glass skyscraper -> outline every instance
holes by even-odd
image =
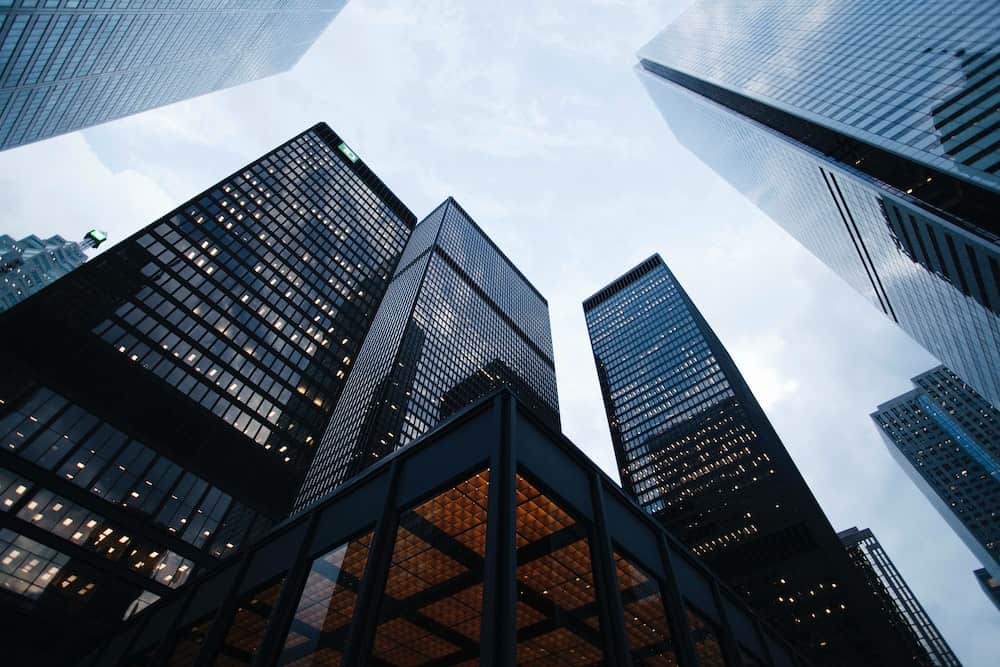
[[[1000,405],[1000,182],[1000,109],[995,102],[1000,90],[1000,5],[969,0],[955,2],[850,0],[806,6],[779,0],[699,2],[639,51],[638,75],[679,141],[722,176],[916,340],[995,404]]]
[[[321,443],[295,506],[299,511],[325,495],[342,482],[426,432],[459,409],[502,386],[509,387],[555,428],[559,427],[558,403],[547,301],[451,197],[417,225],[403,255]]]
[[[0,319],[0,517],[0,598],[11,632],[31,634],[53,624],[89,638],[102,625],[184,583],[193,572],[233,552],[286,516],[416,219],[343,141],[322,123],[298,135],[1,315]]]
[[[57,235],[44,240],[32,235],[18,241],[7,235],[0,235],[0,311],[8,309],[79,266],[88,259],[84,250],[98,247],[108,236],[100,230],[90,230],[80,242],[68,241]]]
[[[940,366],[911,379],[916,388],[881,405],[872,415],[892,455],[952,528],[975,555],[993,578],[1000,580],[1000,413],[947,367]]]
[[[984,592],[997,609],[1000,611],[1000,580],[991,576],[985,568],[981,568],[974,571],[974,575]]]
[[[746,597],[752,607],[818,664],[899,665],[911,658],[905,642],[883,617],[822,511],[728,353],[661,258],[655,254],[583,302],[585,314],[623,487],[648,511]]]
[[[960,667],[960,663],[880,543],[870,529],[860,529],[853,527],[838,534],[856,567],[861,571],[872,592],[880,602],[884,615],[910,636],[920,652],[917,664],[933,667]]]
[[[237,2],[206,0],[4,0],[0,4],[0,149],[17,146],[282,72],[292,67],[345,5],[347,0],[241,0]]]

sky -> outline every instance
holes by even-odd
[[[656,251],[661,254],[732,355],[835,528],[871,527],[959,658],[968,666],[994,664],[1000,617],[971,575],[979,564],[889,455],[868,414],[879,404],[911,388],[908,379],[938,363],[777,226],[676,142],[632,71],[636,50],[683,10],[688,1],[518,0],[500,3],[459,0],[353,0],[291,72],[34,144],[0,153],[0,234],[78,237],[96,226],[118,241],[316,122],[326,121],[420,218],[451,194],[549,300],[564,432],[610,475],[618,478],[581,306],[582,300]]]

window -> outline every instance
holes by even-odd
[[[517,637],[516,660],[519,665],[590,665],[603,659],[603,638],[600,631],[589,546],[585,527],[519,475],[517,479],[517,503],[516,524],[518,604],[516,610]]]
[[[350,629],[358,592],[368,555],[372,536],[370,531],[360,537],[339,546],[314,560],[298,604],[290,630],[278,661],[278,665],[294,665],[298,667],[334,667],[340,663]]]
[[[372,654],[372,659],[388,665],[411,666],[430,664],[447,657],[447,664],[478,664],[488,487],[488,472],[484,471],[432,498],[402,516],[397,530],[391,565],[380,609]]]
[[[689,627],[695,647],[699,667],[725,667],[725,662],[723,658],[721,646],[718,637],[718,631],[714,624],[707,620],[703,615],[688,606],[687,611]]]
[[[673,667],[677,665],[666,613],[661,596],[658,582],[643,569],[624,557],[616,551],[614,555],[628,641],[634,667]]]

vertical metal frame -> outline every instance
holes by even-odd
[[[623,667],[631,667],[632,664],[624,622],[624,611],[619,592],[619,583],[614,563],[613,548],[607,524],[602,480],[596,468],[590,471],[589,478],[594,520],[592,533],[592,559],[598,604],[605,641],[605,652],[611,664]]]
[[[698,667],[698,663],[694,643],[690,633],[685,606],[680,591],[674,568],[670,546],[664,533],[658,530],[657,539],[666,576],[661,588],[666,609],[676,655],[680,667]]]
[[[275,664],[292,621],[292,617],[297,607],[312,562],[306,558],[321,512],[315,510],[307,519],[307,527],[301,543],[296,550],[296,554],[285,578],[285,582],[269,618],[261,644],[252,664],[265,666]]]
[[[500,437],[496,441],[490,452],[490,480],[487,505],[487,529],[483,600],[481,616],[481,643],[480,664],[484,667],[514,667],[517,638],[515,609],[517,604],[516,573],[516,410],[509,396],[499,395],[493,399],[493,409],[497,414]]]
[[[368,665],[375,631],[378,623],[379,604],[389,572],[399,517],[399,511],[396,501],[402,459],[398,457],[391,462],[389,473],[389,483],[381,514],[377,522],[365,570],[362,578],[342,665],[346,667]]]
[[[718,582],[713,576],[710,580],[713,599],[719,615],[719,622],[718,626],[721,646],[726,664],[740,666],[743,664],[738,644],[731,627],[725,607],[721,590]]]

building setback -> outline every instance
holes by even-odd
[[[156,2],[119,0],[47,2],[8,0],[0,10],[0,149],[22,145],[289,70],[343,8],[347,0],[242,0],[238,3],[203,0]]]
[[[978,559],[994,579],[1000,579],[1000,413],[946,366],[939,366],[911,379],[916,388],[883,404],[871,415],[893,457]]]
[[[917,341],[995,405],[1000,406],[1000,176],[1000,108],[994,103],[1000,88],[997,32],[1000,4],[968,0],[946,3],[918,0],[894,8],[872,0],[848,0],[809,11],[782,1],[702,0],[640,50],[637,74],[677,139]]]
[[[584,308],[623,488],[746,598],[754,609],[771,622],[817,664],[899,665],[909,660],[907,647],[886,622],[809,489],[729,355],[661,258],[655,254],[586,300]]]
[[[457,413],[439,428],[379,461],[254,545],[238,563],[234,558],[126,624],[96,652],[74,663],[83,666],[197,664],[321,665],[408,667],[439,665],[584,665],[714,667],[729,665],[792,667],[806,663],[677,541],[632,502],[580,450],[505,390]]]
[[[558,429],[558,405],[548,307],[544,298],[451,197],[416,226],[330,422],[295,506],[300,511],[361,470],[425,433],[450,414],[502,386],[508,386]]]
[[[918,664],[936,667],[960,667],[960,663],[880,543],[870,530],[853,527],[838,534],[856,567],[861,571],[870,589],[880,602],[883,614],[908,635],[919,652]]]
[[[286,516],[416,219],[326,124],[308,129],[1,315],[0,319],[0,511],[0,602],[12,629],[42,647],[70,650],[73,643],[55,644],[36,634],[54,626],[81,633],[81,643],[110,621],[184,583],[191,572],[233,552]]]
[[[0,235],[0,312],[13,306],[79,266],[87,259],[85,251],[99,246],[108,236],[100,230],[90,230],[80,242],[68,241],[57,235],[44,240],[32,235],[18,241],[7,235]]]

